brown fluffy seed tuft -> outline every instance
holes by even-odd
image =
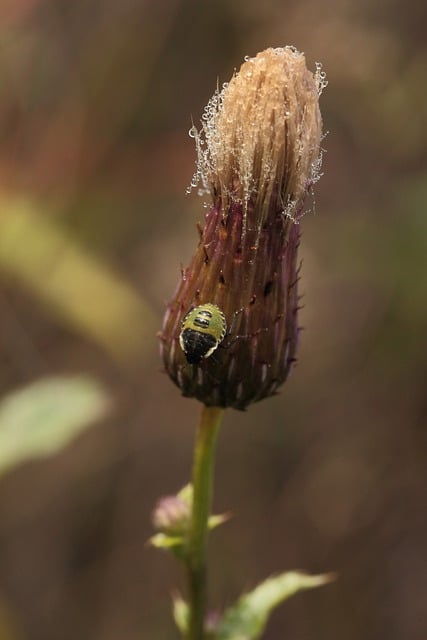
[[[322,125],[317,99],[326,83],[319,64],[314,75],[306,68],[304,55],[292,47],[269,49],[245,60],[239,71],[223,89],[214,95],[205,109],[201,133],[194,128],[190,132],[195,137],[198,154],[197,170],[191,185],[202,184],[203,190],[211,194],[214,204],[220,203],[223,214],[227,214],[232,203],[243,203],[246,215],[248,204],[252,203],[256,211],[258,228],[261,228],[271,211],[280,211],[293,220],[300,219],[307,189],[320,178],[321,157],[319,153]]]

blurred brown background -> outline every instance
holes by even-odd
[[[114,405],[108,420],[92,427],[60,454],[44,462],[28,462],[0,479],[0,640],[154,640],[178,638],[170,613],[170,591],[184,585],[175,561],[143,545],[151,534],[150,513],[158,496],[178,490],[189,478],[197,403],[183,398],[161,371],[155,334],[178,278],[180,263],[188,262],[196,242],[195,222],[205,216],[201,198],[184,195],[194,170],[195,150],[187,133],[219,82],[227,81],[246,56],[268,47],[292,44],[306,53],[308,67],[321,60],[330,82],[321,99],[326,136],[323,178],[316,188],[316,213],[303,219],[303,336],[298,367],[277,398],[262,402],[246,413],[228,412],[220,440],[216,472],[215,510],[233,510],[235,518],[211,537],[211,601],[220,607],[273,572],[296,568],[314,572],[334,570],[341,576],[334,585],[295,597],[273,615],[266,640],[419,640],[427,638],[426,380],[427,376],[427,215],[427,88],[426,3],[394,0],[209,1],[183,0],[2,0],[0,7],[0,382],[2,395],[43,376],[68,372],[87,372],[103,383]]]

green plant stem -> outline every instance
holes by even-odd
[[[188,555],[189,593],[189,625],[188,640],[202,640],[206,600],[206,555],[208,531],[208,520],[211,508],[213,469],[216,442],[218,431],[222,421],[224,410],[216,407],[209,407],[203,406],[197,431],[195,443],[192,480],[193,486],[193,504],[189,538]]]

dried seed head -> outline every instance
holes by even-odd
[[[207,405],[244,409],[251,403],[273,394],[286,377],[295,358],[298,331],[297,250],[299,239],[299,220],[303,214],[304,200],[310,188],[320,175],[321,118],[317,100],[326,81],[319,67],[314,75],[306,69],[304,56],[291,47],[269,49],[246,61],[228,84],[211,99],[205,111],[201,132],[192,129],[198,152],[197,170],[191,186],[201,183],[203,191],[211,193],[212,205],[206,217],[199,244],[189,268],[184,271],[174,298],[168,306],[161,337],[163,358],[167,371],[185,395],[196,397]],[[198,314],[206,310],[207,303],[218,307],[228,328],[226,334],[210,328],[219,327],[219,318]],[[186,355],[180,347],[184,329],[197,349],[196,357]],[[208,323],[203,327],[191,324],[197,318]],[[199,307],[193,314],[188,311]]]
[[[271,212],[280,211],[296,221],[300,218],[307,188],[319,179],[321,160],[319,153],[322,123],[317,99],[325,84],[325,77],[319,65],[314,75],[306,69],[304,55],[290,47],[276,49],[269,49],[245,61],[240,70],[223,89],[215,94],[206,107],[201,132],[193,128],[191,132],[195,138],[198,152],[197,170],[191,185],[201,182],[204,190],[211,193],[215,205],[220,203],[223,214],[227,214],[232,203],[243,203],[246,215],[249,202],[254,205],[259,230]]]

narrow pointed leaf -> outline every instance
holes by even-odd
[[[153,536],[149,539],[149,543],[156,548],[170,549],[183,546],[183,540],[182,536],[172,536],[162,533],[158,533]]]
[[[225,514],[219,514],[210,516],[208,522],[208,528],[211,530],[217,527],[226,522],[231,518],[231,514],[223,513]]]
[[[309,575],[298,572],[287,572],[276,576],[270,577],[259,585],[252,591],[244,595],[231,607],[226,611],[219,625],[216,635],[217,640],[255,640],[259,638],[264,630],[271,612],[281,603],[299,591],[320,586],[330,582],[333,578],[332,574],[320,575]]]

